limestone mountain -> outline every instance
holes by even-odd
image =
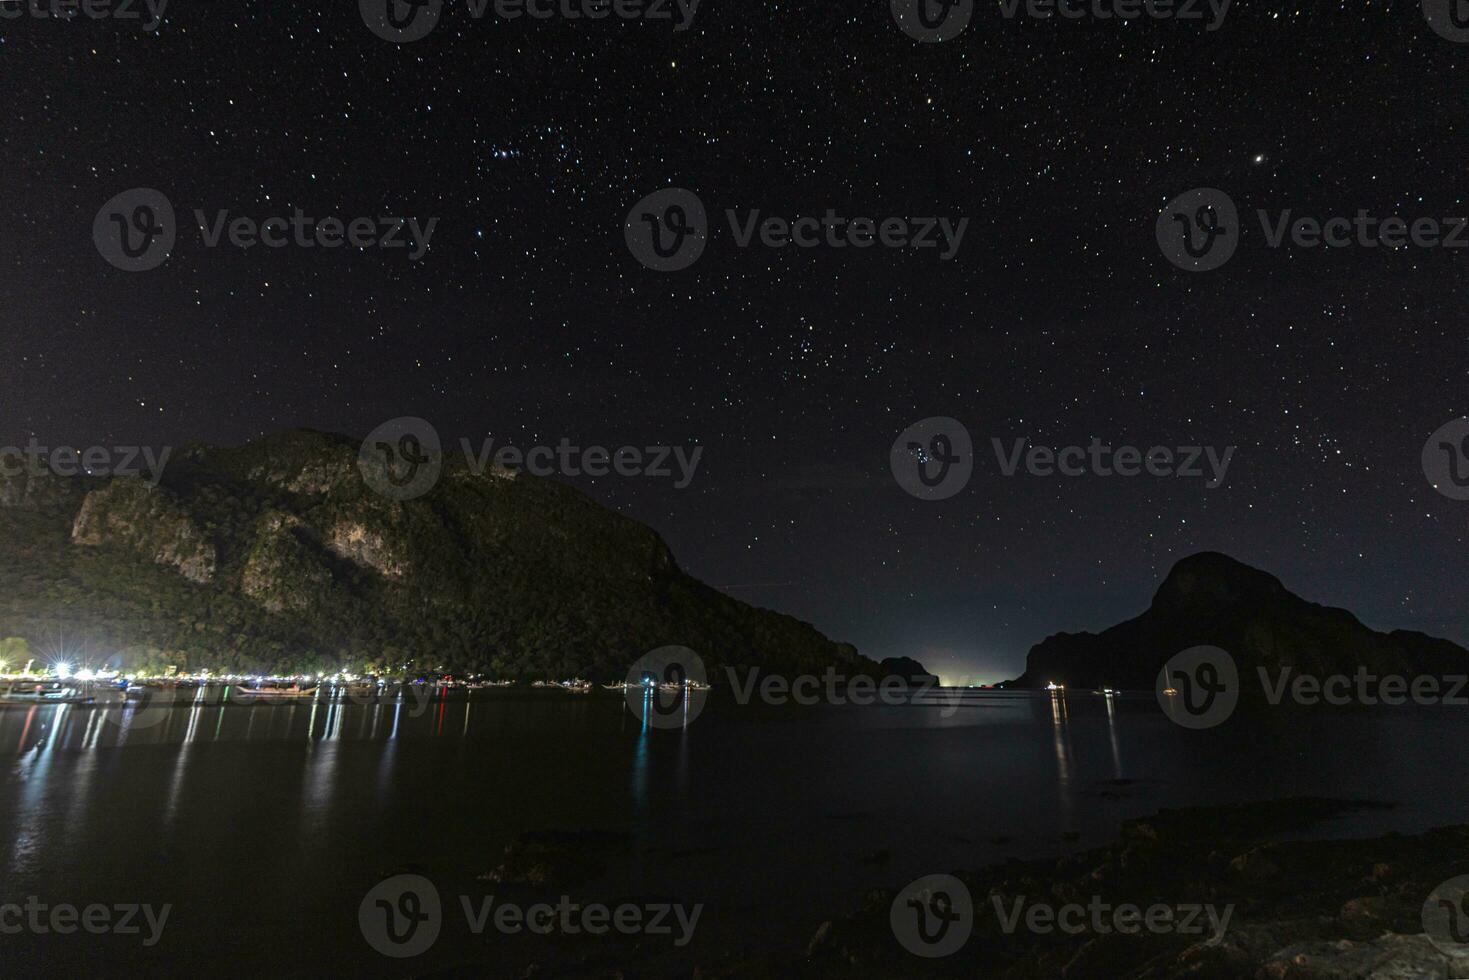
[[[23,636],[38,650],[63,637],[68,648],[135,667],[164,665],[244,671],[393,667],[514,677],[619,677],[638,656],[659,646],[678,644],[697,650],[709,666],[758,666],[766,670],[877,672],[877,665],[798,620],[736,601],[684,574],[657,533],[556,481],[494,467],[478,475],[461,459],[446,456],[438,485],[422,498],[398,503],[373,493],[357,470],[357,445],[343,437],[295,430],[233,448],[190,446],[171,460],[157,485],[140,477],[66,478],[9,465],[0,479],[0,636]]]
[[[1289,665],[1296,673],[1352,675],[1361,666],[1376,674],[1430,674],[1438,676],[1469,671],[1469,652],[1451,642],[1404,629],[1387,633],[1371,630],[1348,611],[1316,604],[1291,593],[1276,577],[1218,553],[1204,552],[1183,559],[1172,568],[1145,613],[1099,633],[1060,633],[1047,638],[1029,651],[1025,673],[1006,686],[1037,689],[1052,681],[1069,687],[1151,689],[1163,664],[1175,654],[1196,645],[1214,645],[1231,653],[1243,674],[1263,667],[1272,674]]]

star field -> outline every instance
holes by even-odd
[[[1468,51],[1430,31],[1414,3],[1288,4],[1237,0],[1219,31],[1171,22],[1006,21],[984,8],[960,37],[919,46],[895,27],[885,3],[705,2],[688,32],[644,22],[474,21],[454,2],[430,38],[398,47],[370,34],[350,2],[323,9],[174,0],[155,35],[113,22],[0,20],[0,68],[10,100],[0,138],[0,323],[0,443],[232,443],[295,425],[362,435],[390,417],[423,415],[445,436],[519,443],[705,446],[699,478],[685,491],[651,479],[572,480],[595,498],[660,530],[686,570],[740,598],[798,616],[873,656],[912,655],[951,679],[992,681],[1018,673],[1028,647],[1053,631],[1099,629],[1140,612],[1172,562],[1196,550],[1217,549],[1273,572],[1306,598],[1351,608],[1374,628],[1415,628],[1469,643],[1462,583],[1469,574],[1469,506],[1437,495],[1418,466],[1426,437],[1469,409],[1464,257],[1449,249],[1268,249],[1252,223],[1255,210],[1443,217],[1469,214],[1464,163]],[[185,223],[191,213],[438,216],[431,250],[419,261],[372,251],[205,248],[187,233],[162,269],[130,275],[105,265],[90,241],[93,214],[111,195],[138,185],[164,191]],[[1214,491],[1185,480],[1001,477],[989,445],[1025,436],[1035,443],[1238,446],[1227,483]],[[925,251],[736,248],[724,210],[788,216],[967,216],[963,249],[948,263]],[[1160,255],[1153,222],[1168,200],[1195,186],[1224,188],[1240,206],[1248,237],[1223,270],[1185,274]],[[623,244],[623,221],[634,201],[667,186],[689,187],[707,204],[716,234],[696,266],[666,275],[644,269]],[[944,502],[914,500],[888,474],[888,447],[903,428],[928,416],[954,416],[973,433],[978,463],[968,488]]]

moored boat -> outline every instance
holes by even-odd
[[[25,690],[17,690],[17,685],[12,683],[6,690],[0,693],[0,706],[14,705],[23,706],[42,704],[92,704],[96,697],[71,685],[40,683],[21,685]]]
[[[320,688],[314,687],[303,689],[299,684],[287,688],[283,687],[263,686],[254,688],[242,687],[234,688],[234,694],[251,700],[283,700],[287,699],[296,700],[314,698]]]

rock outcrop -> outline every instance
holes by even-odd
[[[180,502],[168,492],[137,477],[118,477],[87,494],[72,525],[71,538],[76,545],[93,547],[112,546],[124,549],[156,564],[172,566],[185,578],[196,583],[207,583],[213,580],[217,564],[217,553],[214,545]]]
[[[1287,665],[1299,673],[1350,675],[1360,667],[1377,674],[1445,674],[1469,672],[1469,652],[1452,643],[1411,631],[1380,632],[1370,629],[1349,612],[1316,604],[1291,593],[1276,577],[1221,554],[1205,552],[1178,561],[1160,587],[1148,609],[1139,616],[1099,633],[1061,633],[1049,637],[1029,651],[1025,673],[1007,686],[1038,689],[1050,682],[1087,690],[1102,687],[1152,689],[1159,670],[1170,657],[1192,646],[1213,645],[1230,652],[1243,672],[1263,668],[1272,673]]]

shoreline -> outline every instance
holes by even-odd
[[[1054,859],[1011,859],[955,875],[971,896],[972,932],[959,950],[938,959],[915,956],[895,936],[892,905],[906,894],[901,886],[872,889],[853,904],[857,911],[825,919],[803,943],[742,941],[727,920],[681,950],[646,942],[594,941],[584,936],[546,936],[534,945],[501,938],[493,943],[494,975],[521,978],[553,976],[747,978],[849,978],[971,977],[1019,980],[1110,978],[1140,980],[1323,980],[1469,977],[1469,945],[1459,957],[1440,950],[1424,932],[1422,906],[1439,884],[1469,872],[1469,826],[1440,827],[1418,834],[1353,839],[1300,837],[1329,819],[1363,810],[1395,807],[1373,801],[1291,798],[1222,806],[1172,809],[1124,822],[1114,842]],[[1019,899],[1024,906],[1211,907],[1220,915],[1199,917],[1200,935],[1086,929],[1034,931],[1013,916]],[[506,849],[507,862],[492,875],[507,892],[526,880],[551,888],[559,874],[587,859],[577,834],[530,835]],[[469,976],[470,962],[427,976]]]

